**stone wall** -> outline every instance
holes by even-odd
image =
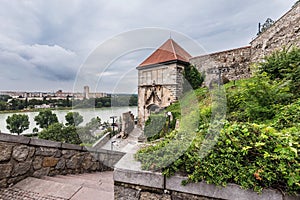
[[[12,185],[25,178],[30,176],[37,177],[80,173],[111,170],[116,162],[124,155],[124,153],[105,150],[97,150],[92,148],[88,148],[70,144],[30,138],[26,137],[0,133],[0,187],[6,187]]]
[[[300,47],[300,3],[298,3],[289,11],[278,20],[268,29],[255,38],[251,43],[252,49],[252,62],[260,61],[264,56],[268,55],[273,51],[282,49],[284,47],[288,48],[293,45]]]
[[[228,68],[228,71],[224,71],[223,76],[230,80],[237,80],[250,77],[250,73],[251,53],[251,49],[250,45],[245,47],[239,48],[205,55],[194,57],[190,59],[190,63],[196,67],[200,73],[204,72],[206,77],[205,84],[207,85],[213,80],[219,79],[217,75],[208,74],[208,69],[224,67]]]
[[[141,170],[141,164],[134,160],[133,154],[127,154],[115,165],[114,176],[114,195],[116,200],[154,200],[158,199],[169,200],[216,200],[220,199],[225,200],[295,200],[300,198],[300,195],[290,196],[285,195],[278,190],[268,189],[263,190],[261,194],[259,194],[251,190],[243,190],[240,186],[233,184],[229,184],[225,187],[217,186],[203,182],[195,183],[190,183],[185,186],[182,185],[182,181],[188,178],[180,175],[175,175],[168,178],[160,172],[153,172]]]
[[[122,116],[122,134],[127,135],[133,131],[135,125],[134,120],[134,115],[129,111],[130,112],[123,113]]]

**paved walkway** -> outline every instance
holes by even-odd
[[[105,149],[109,150],[114,149],[112,150],[128,153],[135,153],[138,149],[139,144],[138,141],[138,137],[139,137],[141,133],[141,129],[136,127],[128,136],[126,139],[118,138],[115,136],[110,139],[102,148]]]
[[[44,177],[40,179],[29,177],[21,181],[12,187],[5,189],[0,189],[0,200],[114,200],[114,193],[113,172],[98,172],[100,173],[85,174],[73,175],[48,177]]]

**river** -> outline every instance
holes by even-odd
[[[123,107],[101,108],[85,109],[63,110],[56,110],[52,111],[57,115],[59,122],[65,123],[65,115],[69,112],[79,112],[83,117],[84,122],[79,125],[84,125],[91,120],[91,118],[99,116],[100,117],[102,122],[104,122],[108,121],[112,124],[112,119],[109,118],[112,116],[116,116],[120,117],[122,113],[130,111],[134,114],[135,118],[137,115],[137,107],[133,106],[135,107]],[[35,116],[38,115],[38,112],[21,112],[15,114],[27,114],[29,117],[30,124],[28,129],[23,132],[23,134],[26,133],[32,133],[32,131],[34,127],[38,127],[35,122],[34,119]],[[9,133],[9,132],[6,127],[6,121],[7,117],[12,115],[15,113],[3,113],[1,114],[0,115],[0,131],[3,133]]]

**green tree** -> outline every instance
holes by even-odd
[[[73,126],[78,126],[79,124],[83,122],[83,116],[82,116],[77,112],[68,112],[65,117],[66,121],[67,121],[66,125],[68,126],[75,125]]]
[[[199,88],[202,84],[204,80],[204,76],[192,65],[191,65],[184,67],[184,76],[185,80],[184,87],[184,91],[187,91],[189,89],[187,85],[189,84],[193,89],[195,89]]]
[[[37,122],[35,123],[41,127],[39,128],[45,128],[50,127],[48,126],[54,123],[57,123],[58,121],[58,119],[55,113],[52,113],[52,111],[48,109],[47,109],[45,110],[40,111],[38,115],[36,116],[35,116],[34,120]]]
[[[101,119],[98,117],[94,118],[92,118],[86,125],[87,128],[91,130],[95,130],[101,126]]]
[[[61,142],[73,144],[80,144],[81,142],[81,141],[77,133],[76,128],[75,126],[71,126],[65,127],[63,124],[59,123],[54,123],[50,125],[49,126],[48,128],[44,129],[39,133],[38,137],[41,139],[51,140]]]
[[[7,129],[12,133],[17,133],[18,135],[22,133],[23,131],[28,129],[29,127],[29,120],[28,115],[18,114],[13,114],[12,116],[8,116],[8,118],[6,120],[7,125]]]

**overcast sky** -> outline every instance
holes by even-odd
[[[292,7],[296,0],[250,0],[246,1],[238,0],[165,0],[161,1],[153,0],[113,0],[109,1],[93,0],[0,0],[0,90],[33,91],[54,91],[61,89],[65,91],[82,90],[83,85],[89,85],[92,91],[117,92],[136,92],[137,82],[137,66],[170,36],[194,56],[248,45],[256,35],[258,22],[263,22],[269,17],[275,21]],[[196,42],[200,49],[194,49]]]

